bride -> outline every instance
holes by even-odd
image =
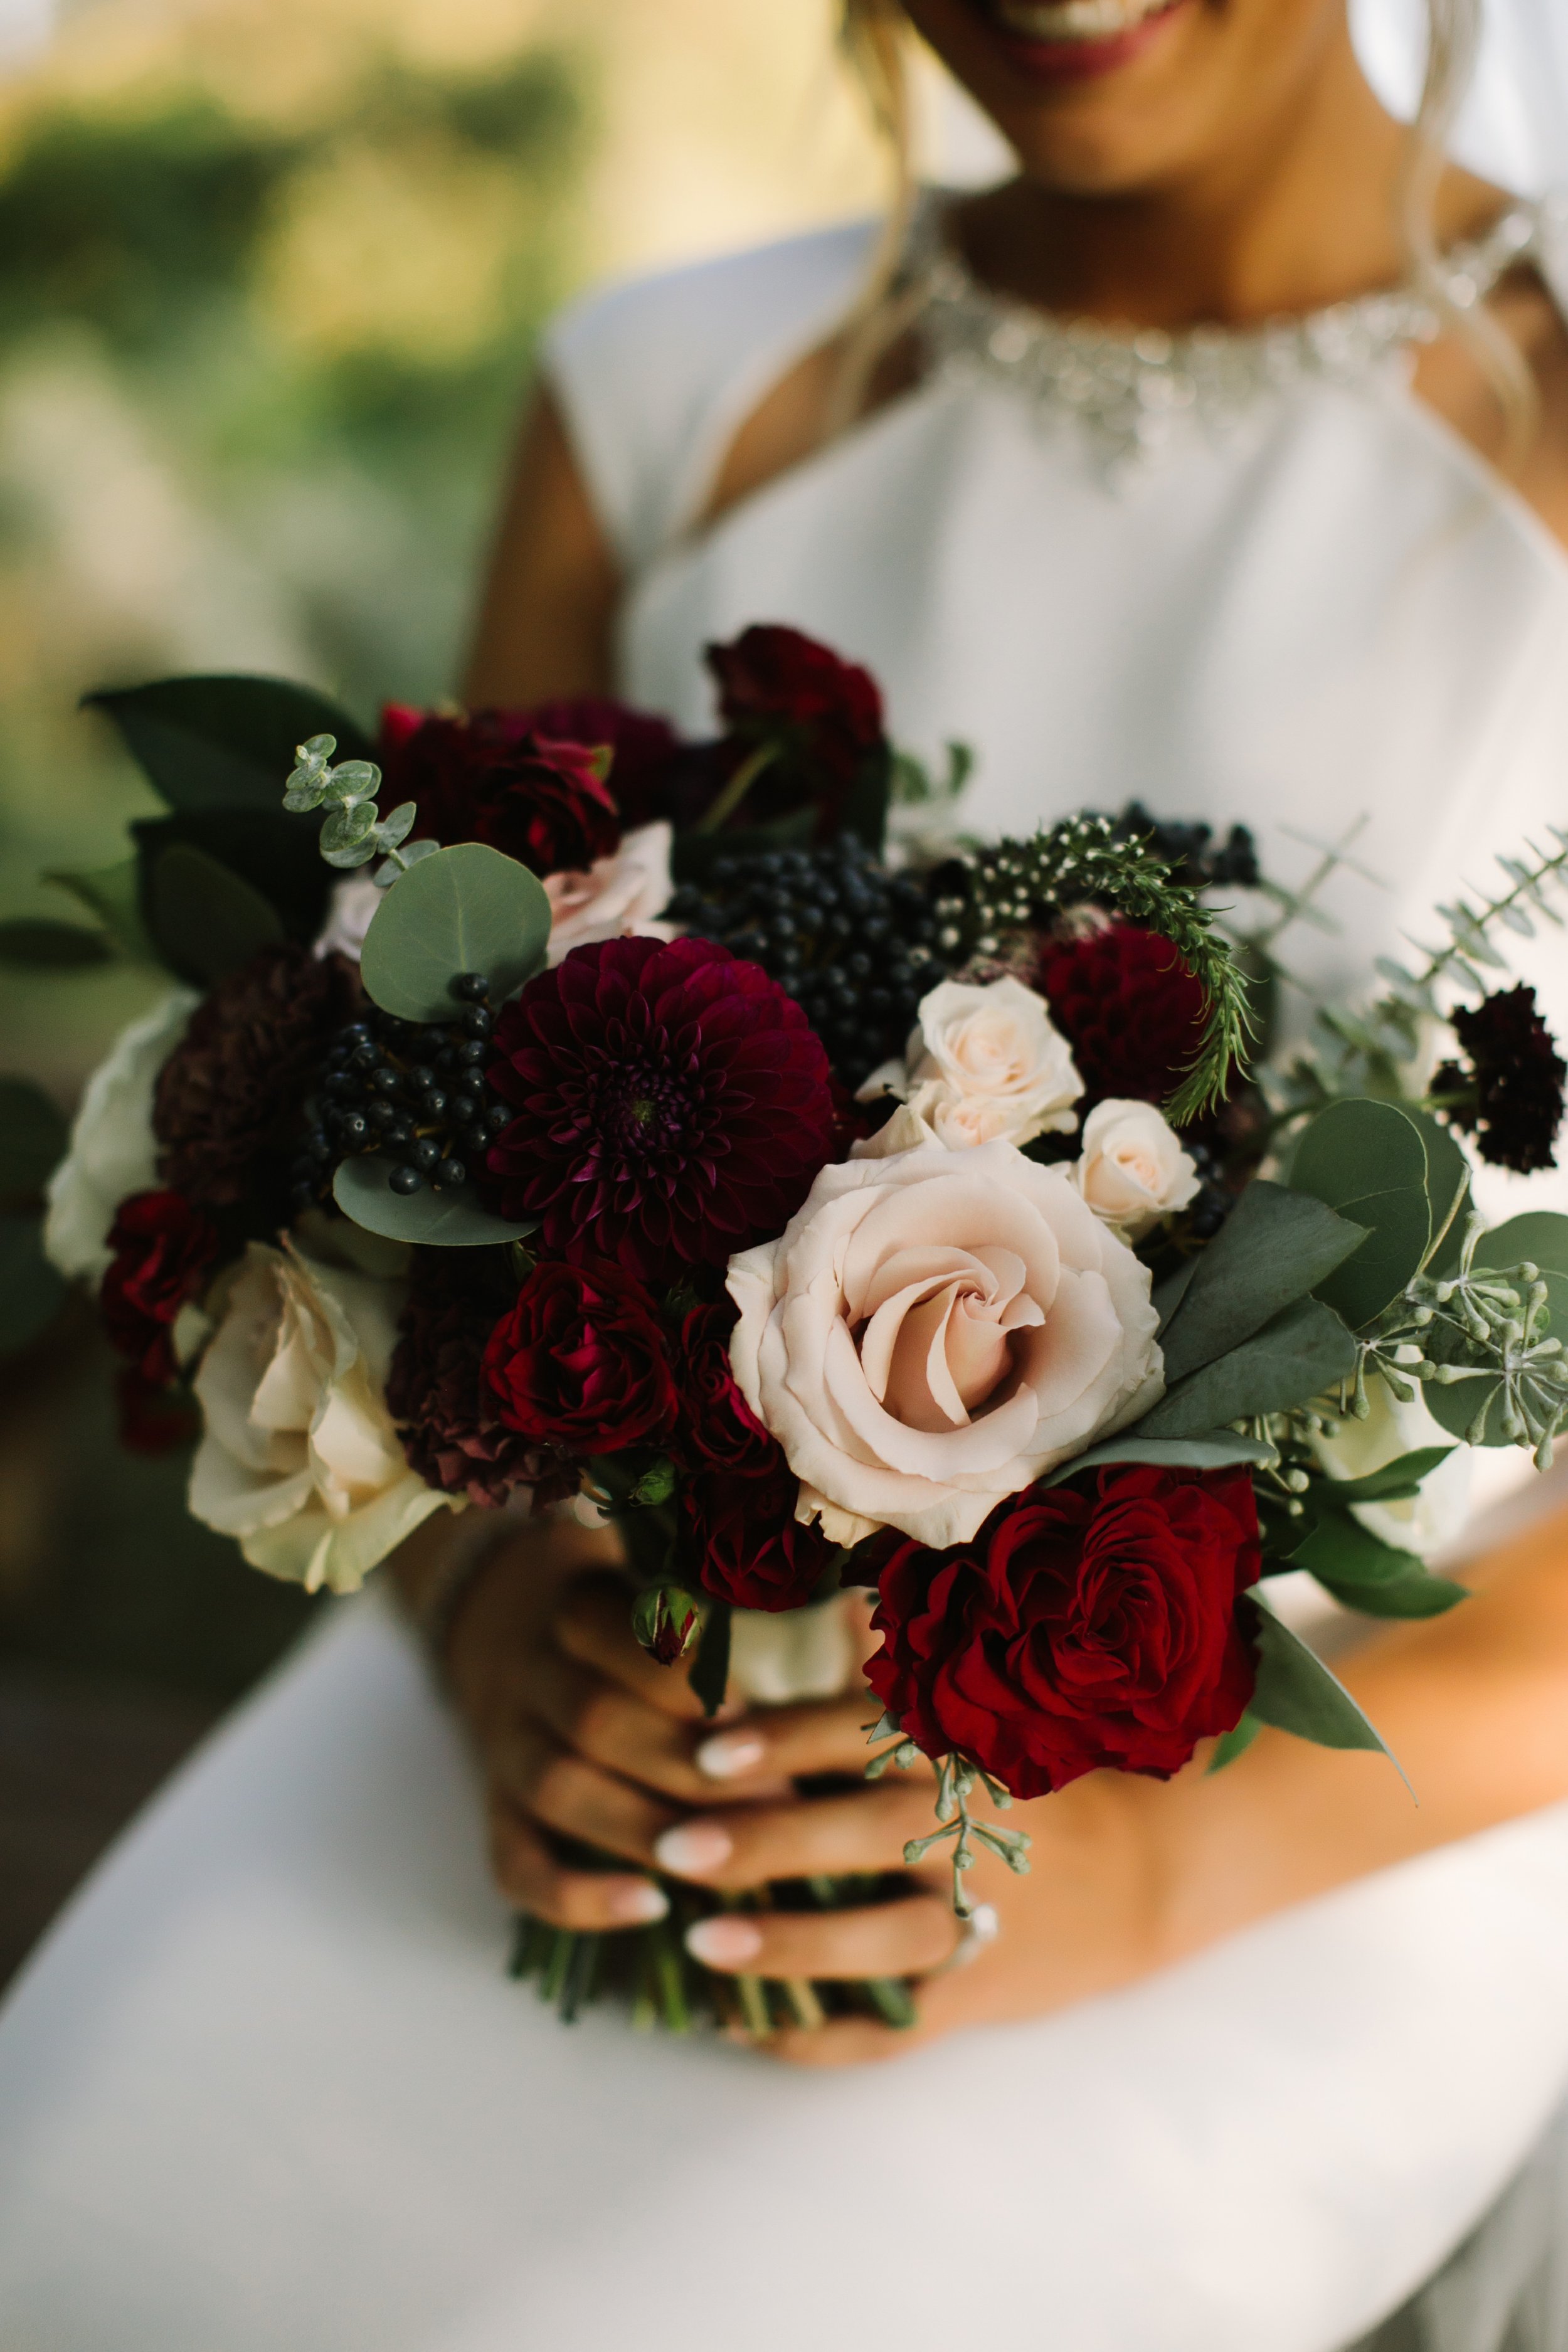
[[[710,1886],[896,1865],[931,1797],[908,1781],[803,1795],[796,1780],[858,1769],[864,1698],[816,1696],[702,1725],[683,1685],[632,1644],[586,1529],[466,1549],[424,1530],[396,1566],[406,1609],[439,1653],[428,1679],[390,1607],[354,1603],[227,1729],[102,1870],[0,2021],[0,2312],[18,2352],[495,2351],[533,2346],[1042,2346],[1061,2352],[1332,2352],[1375,2329],[1379,2347],[1553,2352],[1568,2344],[1555,2111],[1568,2091],[1568,1521],[1559,1505],[1477,1549],[1465,1610],[1359,1643],[1342,1669],[1420,1792],[1415,1809],[1387,1766],[1267,1733],[1222,1777],[1088,1780],[1027,1809],[1032,1874],[985,1886],[993,1936],[966,1937],[919,1872],[900,1903],[830,1916],[721,1917],[692,1932],[710,1966],[776,1976],[923,1978],[916,2031],[847,2021],[750,2051],[639,2040],[605,2013],[567,2033],[499,1977],[503,1906],[608,1930],[658,1915],[654,1866]],[[700,726],[700,647],[756,620],[794,622],[878,672],[899,740],[934,756],[951,733],[980,754],[964,824],[1016,832],[1084,803],[1250,824],[1287,885],[1331,869],[1289,953],[1304,995],[1357,989],[1406,927],[1568,805],[1568,245],[1551,204],[1522,204],[1443,157],[1476,34],[1473,0],[1432,0],[1426,96],[1413,133],[1384,112],[1355,61],[1342,0],[908,0],[907,16],[1016,151],[1017,176],[964,201],[900,186],[893,215],[613,291],[559,322],[510,491],[466,690],[475,705],[616,692]],[[887,0],[851,0],[847,30],[901,154],[903,17]],[[467,1754],[478,1759],[496,1894],[483,1884]],[[1568,982],[1560,949],[1528,971],[1563,1018]],[[617,1872],[574,1871],[563,1835],[608,1850]]]

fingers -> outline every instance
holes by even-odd
[[[862,1689],[837,1700],[766,1709],[707,1734],[695,1747],[695,1763],[708,1787],[764,1777],[784,1777],[834,1771],[861,1775],[873,1752],[868,1742],[868,1728],[879,1717],[879,1703]],[[929,1783],[932,1769],[922,1757],[912,1777]]]
[[[630,1599],[624,1580],[587,1577],[574,1583],[563,1594],[552,1624],[556,1644],[566,1656],[599,1672],[653,1708],[683,1722],[702,1721],[703,1706],[689,1686],[692,1654],[674,1665],[662,1665],[644,1650],[630,1629]]]
[[[493,1782],[513,1806],[547,1827],[644,1865],[652,1862],[657,1843],[679,1820],[673,1809],[561,1746],[542,1726],[522,1721],[492,1743],[488,1759]]]
[[[727,1890],[751,1888],[773,1879],[901,1868],[906,1842],[928,1833],[932,1827],[930,1786],[894,1780],[879,1782],[847,1794],[777,1804],[763,1803],[677,1822],[657,1836],[652,1858],[673,1876]]]
[[[519,1907],[555,1927],[590,1931],[623,1929],[658,1920],[668,1914],[668,1898],[651,1880],[632,1874],[573,1871],[560,1864],[530,1819],[501,1792],[492,1790],[487,1810],[492,1873],[503,1894]]]
[[[717,1791],[693,1759],[693,1727],[647,1703],[597,1671],[545,1650],[528,1662],[520,1686],[523,1707],[566,1746],[591,1761],[688,1805],[713,1803]],[[789,1783],[778,1774],[752,1770],[721,1793],[729,1797],[789,1794]]]
[[[880,1906],[821,1913],[718,1914],[689,1928],[684,1941],[694,1958],[716,1971],[778,1979],[849,1979],[920,1975],[952,1958],[963,1932],[950,1907],[931,1895],[918,1895]]]
[[[981,1951],[973,1966],[938,1974],[915,1988],[917,2016],[914,2025],[898,2029],[869,2017],[837,2018],[816,2029],[785,2028],[752,2042],[761,2053],[787,2064],[823,2069],[884,2063],[931,2043],[961,2027],[1034,2014],[1037,2003],[1010,1994],[1004,1967],[999,1975],[994,1949]]]

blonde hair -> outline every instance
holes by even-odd
[[[1501,407],[1506,431],[1506,463],[1517,467],[1540,424],[1540,398],[1533,373],[1517,344],[1483,305],[1462,310],[1448,294],[1436,227],[1436,200],[1447,160],[1447,139],[1474,73],[1480,36],[1482,0],[1426,0],[1428,26],[1427,56],[1420,102],[1411,131],[1400,198],[1400,220],[1412,280],[1442,320],[1468,344]],[[833,424],[840,427],[858,413],[874,368],[919,309],[918,294],[899,295],[898,279],[916,193],[907,49],[908,25],[900,0],[841,0],[841,43],[864,89],[893,163],[893,198],[867,285],[847,323],[846,356]]]

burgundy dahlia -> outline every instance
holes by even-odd
[[[419,1254],[386,1383],[387,1404],[399,1427],[405,1457],[426,1484],[445,1493],[464,1495],[477,1507],[499,1507],[521,1486],[535,1489],[535,1503],[575,1490],[575,1477],[563,1477],[558,1457],[530,1443],[507,1425],[483,1373],[485,1350],[506,1299],[490,1297],[489,1266],[452,1268],[452,1258],[494,1261],[490,1253],[439,1251]]]
[[[264,948],[215,988],[200,1005],[156,1082],[153,1116],[160,1179],[201,1207],[224,1207],[247,1201],[266,1208],[282,1176],[280,1158],[301,1126],[301,1107],[331,1034],[348,1016],[353,989],[342,965],[333,958],[318,959],[304,947],[289,944]]]
[[[704,1590],[718,1599],[749,1610],[780,1612],[803,1606],[811,1600],[838,1549],[814,1526],[804,1525],[795,1516],[799,1484],[779,1454],[776,1468],[758,1477],[712,1474],[690,1480],[681,1490],[681,1514],[685,1547]]]
[[[692,1309],[682,1320],[676,1352],[676,1375],[680,1396],[680,1421],[677,1442],[682,1458],[693,1467],[751,1475],[772,1470],[783,1458],[776,1443],[753,1415],[736,1384],[731,1364],[730,1339],[737,1312],[729,1299]]]
[[[607,1261],[577,1265],[545,1261],[526,1278],[510,1310],[494,1328],[483,1353],[483,1376],[504,1424],[531,1443],[581,1455],[605,1454],[668,1434],[679,1404],[663,1329],[649,1295],[634,1277]]]
[[[1256,1499],[1246,1470],[1191,1473],[1137,1467],[1101,1471],[1089,1489],[1033,1487],[998,1507],[971,1543],[941,1553],[904,1542],[884,1567],[873,1625],[884,1641],[866,1669],[869,1685],[911,1740],[933,1757],[957,1751],[979,1764],[1020,1799],[1044,1795],[1100,1767],[1167,1778],[1188,1761],[1198,1740],[1233,1729],[1250,1701],[1256,1677],[1252,1651],[1237,1621],[1236,1600],[1260,1574]]]
[[[1127,921],[1115,920],[1083,936],[1044,940],[1031,984],[1047,998],[1052,1019],[1068,1040],[1086,1089],[1079,1109],[1085,1116],[1100,1099],[1119,1098],[1162,1103],[1171,1094],[1197,1052],[1205,1027],[1205,992],[1167,939]]]
[[[1469,1066],[1446,1063],[1433,1075],[1432,1095],[1461,1093],[1471,1097],[1447,1108],[1450,1123],[1473,1136],[1485,1160],[1523,1173],[1554,1166],[1556,1139],[1563,1120],[1567,1067],[1538,1008],[1533,987],[1522,984],[1487,996],[1478,1007],[1456,1009],[1449,1020]]]
[[[647,1278],[671,1274],[689,1263],[721,1264],[736,1250],[778,1233],[804,1198],[830,1150],[834,1111],[826,1053],[799,1008],[760,968],[700,938],[665,942],[637,937],[584,946],[530,982],[499,1019],[489,1083],[518,1113],[488,1154],[488,1188],[507,1217],[539,1216],[543,1248],[578,1261],[605,1256]]]
[[[169,1385],[178,1374],[171,1331],[182,1307],[200,1295],[219,1249],[218,1234],[211,1221],[175,1191],[147,1191],[122,1201],[107,1240],[113,1257],[100,1288],[100,1312],[110,1343],[136,1368],[143,1382],[155,1389]]]
[[[553,741],[531,730],[529,713],[482,710],[463,718],[429,715],[395,704],[384,710],[381,757],[388,799],[416,803],[414,835],[443,845],[481,842],[529,866],[541,878],[558,871],[582,871],[616,848],[622,830],[617,804],[601,776],[595,750],[575,741]]]

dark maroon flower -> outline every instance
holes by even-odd
[[[677,779],[688,751],[666,719],[607,697],[560,698],[534,707],[521,716],[534,733],[552,742],[609,749],[613,755],[606,782],[626,830],[679,815],[673,800]]]
[[[575,1491],[576,1476],[563,1474],[559,1457],[527,1442],[502,1421],[496,1398],[483,1377],[484,1352],[511,1290],[510,1281],[494,1279],[500,1255],[487,1251],[419,1253],[385,1388],[388,1406],[399,1426],[405,1455],[426,1484],[445,1493],[462,1494],[478,1507],[498,1507],[521,1486],[533,1488],[535,1504]],[[453,1267],[454,1258],[486,1262]]]
[[[1447,1062],[1433,1076],[1430,1091],[1436,1097],[1460,1093],[1471,1097],[1447,1108],[1450,1124],[1473,1136],[1483,1160],[1524,1174],[1555,1165],[1555,1145],[1563,1115],[1563,1090],[1568,1070],[1538,1009],[1533,987],[1522,984],[1486,996],[1478,1007],[1456,1009],[1449,1020],[1469,1066]]]
[[[339,961],[291,944],[264,948],[211,992],[195,1013],[156,1082],[153,1118],[161,1180],[203,1208],[267,1201],[271,1189],[266,1163],[284,1152],[301,1125],[302,1105],[332,1032],[348,1017],[353,986]]]
[[[1031,1488],[998,1508],[971,1543],[944,1552],[905,1542],[883,1568],[874,1623],[884,1643],[867,1666],[867,1680],[910,1739],[933,1758],[954,1751],[976,1762],[1021,1799],[1043,1795],[1101,1767],[1167,1778],[1188,1761],[1198,1740],[1233,1729],[1251,1698],[1256,1671],[1250,1645],[1237,1622],[1236,1600],[1260,1574],[1256,1497],[1247,1471],[1182,1473],[1138,1466],[1100,1472],[1091,1490]]]
[[[556,871],[583,871],[617,847],[622,827],[617,804],[601,776],[595,749],[578,742],[552,740],[530,730],[527,713],[484,710],[462,718],[430,715],[393,704],[384,711],[381,757],[388,799],[416,803],[414,836],[447,845],[482,842],[526,865],[542,878]]]
[[[488,1155],[489,1187],[506,1216],[540,1216],[543,1247],[577,1260],[609,1256],[647,1278],[674,1272],[687,1263],[721,1264],[736,1250],[777,1233],[799,1205],[829,1152],[833,1114],[826,1055],[798,1006],[759,968],[710,940],[622,938],[581,948],[529,983],[500,1017],[489,1083],[518,1113]]]
[[[136,1365],[124,1365],[116,1375],[115,1391],[119,1440],[127,1451],[151,1457],[163,1456],[192,1444],[200,1433],[200,1416],[184,1387],[149,1380]]]
[[[681,1490],[681,1514],[685,1554],[695,1567],[704,1590],[718,1599],[749,1610],[783,1612],[809,1602],[838,1551],[814,1525],[806,1526],[795,1517],[799,1484],[780,1454],[774,1469],[757,1477],[712,1473],[689,1480]]]
[[[752,1475],[771,1469],[783,1457],[775,1442],[754,1417],[736,1384],[731,1364],[730,1337],[737,1318],[733,1306],[727,1300],[693,1308],[682,1320],[676,1354],[677,1380],[680,1394],[680,1421],[677,1442],[681,1456],[694,1467]]]
[[[751,626],[729,645],[710,645],[705,658],[719,688],[721,716],[731,732],[753,741],[778,740],[791,755],[824,769],[841,786],[852,782],[869,755],[878,752],[884,744],[882,697],[872,676],[794,628],[775,625]]]
[[[496,1326],[484,1349],[483,1374],[505,1425],[534,1444],[584,1455],[606,1454],[668,1433],[679,1404],[664,1333],[650,1297],[639,1282],[616,1265],[604,1261],[578,1265],[546,1261],[527,1276],[510,1311]]]
[[[1173,1092],[1202,1042],[1206,1019],[1205,991],[1165,938],[1142,927],[1118,919],[1080,937],[1046,940],[1030,983],[1047,999],[1052,1020],[1068,1039],[1086,1092],[1079,1108],[1085,1117],[1099,1100],[1114,1097],[1162,1103]]]
[[[219,1237],[211,1221],[175,1191],[148,1191],[129,1197],[121,1205],[107,1240],[113,1255],[100,1289],[100,1312],[110,1343],[136,1367],[144,1381],[155,1387],[172,1383],[179,1371],[170,1335],[182,1307],[201,1294],[218,1251]]]

